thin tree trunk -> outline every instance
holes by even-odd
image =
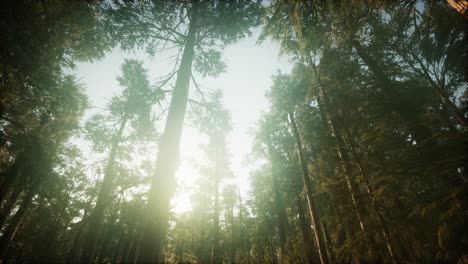
[[[137,232],[133,243],[128,256],[129,260],[127,263],[138,263],[137,259],[138,257],[138,253],[140,250],[140,248],[141,240],[138,239],[140,239],[142,235],[140,230],[137,231]]]
[[[92,196],[90,199],[87,203],[84,209],[84,212],[83,217],[80,223],[79,224],[77,232],[73,240],[72,246],[70,250],[67,255],[67,263],[75,263],[79,262],[80,255],[82,247],[81,244],[85,223],[85,219],[86,221],[88,214],[90,206],[91,208],[91,203],[94,197],[95,193],[94,192]]]
[[[446,107],[452,114],[459,125],[461,125],[464,129],[468,129],[468,121],[466,117],[462,114],[458,108],[449,97],[445,91],[444,90],[444,89],[439,86],[434,82],[431,80],[430,82],[432,85],[436,90],[437,95],[438,95],[442,102]]]
[[[208,256],[206,253],[204,249],[206,243],[202,243],[204,240],[205,242],[205,223],[208,223],[205,220],[206,215],[203,212],[202,217],[200,223],[199,242],[197,246],[197,251],[199,256],[201,256],[200,258],[202,263],[206,263],[211,261],[211,252],[209,249]],[[209,235],[209,230],[208,233]]]
[[[230,220],[231,224],[231,263],[235,263],[235,255],[236,251],[235,244],[235,224],[234,215],[234,211],[235,199],[231,206],[231,216],[230,214],[231,222]]]
[[[271,236],[268,236],[269,240],[270,248],[269,246],[270,250],[270,254],[274,264],[278,263],[277,255],[276,252],[273,241],[272,240]]]
[[[51,257],[51,252],[52,246],[56,241],[58,238],[60,223],[64,214],[66,213],[66,210],[68,206],[70,197],[68,192],[67,197],[67,198],[64,202],[62,208],[61,208],[59,213],[50,227],[47,238],[44,242],[44,249],[42,253],[41,254],[41,259],[46,260]]]
[[[80,226],[79,226],[76,234],[73,240],[72,246],[68,254],[67,255],[67,263],[77,263],[79,259],[81,251],[81,247],[80,244],[83,232],[84,224],[85,223],[80,223]]]
[[[360,208],[363,204],[360,198],[359,193],[359,189],[352,177],[352,169],[349,165],[349,158],[342,137],[340,129],[338,129],[335,121],[329,110],[330,108],[328,104],[328,98],[324,88],[320,83],[319,86],[320,92],[322,100],[318,99],[320,111],[324,111],[328,120],[329,128],[332,135],[334,135],[335,140],[337,148],[338,155],[340,159],[342,168],[344,173],[345,180],[350,193],[353,208],[355,212],[361,231],[366,235],[366,230],[364,224],[362,214]]]
[[[86,243],[84,243],[82,261],[84,263],[93,263],[97,245],[98,235],[102,225],[103,224],[105,207],[112,192],[113,184],[115,177],[114,168],[115,160],[118,149],[119,143],[121,140],[124,129],[127,122],[127,118],[125,115],[121,121],[121,122],[112,144],[108,162],[106,166],[105,173],[98,196],[95,207],[90,216],[89,223],[89,228],[85,238]]]
[[[134,238],[139,236],[137,236],[138,233],[136,228],[136,224],[134,224],[129,227],[130,232],[129,232],[127,240],[125,244],[124,250],[122,255],[122,259],[123,263],[131,263],[130,255],[131,253],[132,245],[135,244],[135,239],[138,243],[138,240]]]
[[[58,250],[58,256],[61,261],[65,260],[63,258],[65,255],[65,249],[68,244],[69,243],[62,243],[61,247],[60,245],[60,250]],[[66,225],[64,227],[62,232],[61,233],[60,238],[59,236],[58,241],[65,241],[65,237],[68,230],[68,228],[70,225],[70,221],[68,221]]]
[[[210,263],[213,264],[219,263],[219,210],[219,182],[218,175],[215,173],[216,180],[215,185],[215,194],[213,222],[213,243],[211,255],[211,259]]]
[[[304,212],[302,200],[299,193],[297,193],[295,197],[296,197],[296,204],[298,211],[301,230],[302,235],[305,246],[306,253],[307,259],[307,263],[314,263],[314,257],[313,253],[314,247],[310,231],[311,231],[309,222],[308,224]]]
[[[159,154],[156,163],[156,168],[157,172],[152,178],[151,187],[147,206],[146,221],[143,228],[140,251],[138,255],[138,263],[162,262],[162,252],[166,234],[168,228],[169,210],[169,205],[170,199],[175,188],[174,176],[178,165],[180,141],[187,104],[191,71],[194,55],[195,39],[197,28],[198,5],[197,1],[192,1],[192,15],[180,66],[178,72],[164,131],[159,146]]]
[[[377,217],[378,223],[383,237],[386,245],[387,251],[393,264],[398,263],[389,235],[389,229],[386,224],[381,214],[380,210],[378,210],[378,206],[371,187],[368,181],[368,177],[369,178],[357,156],[357,154],[353,143],[352,145],[348,136],[349,144],[354,161],[357,165],[362,175],[363,175],[366,189],[366,191],[371,202],[371,205]]]
[[[327,245],[327,253],[329,257],[329,261],[330,263],[334,263],[335,262],[333,256],[331,249],[330,242],[330,237],[322,219],[320,222],[320,226],[324,235],[325,244]]]
[[[313,195],[313,191],[312,184],[310,181],[307,165],[304,155],[303,150],[302,144],[295,120],[294,115],[291,111],[290,113],[288,113],[297,147],[297,150],[302,171],[303,175],[303,179],[305,187],[307,200],[309,208],[309,212],[312,222],[314,229],[315,239],[318,250],[320,261],[322,264],[327,263],[329,258],[327,254],[324,236],[319,227],[319,218],[318,213]]]
[[[274,195],[275,207],[276,215],[278,223],[278,228],[280,240],[280,251],[281,249],[280,263],[284,263],[284,257],[286,254],[285,248],[286,246],[286,217],[285,212],[279,190],[278,176],[274,168],[272,168],[273,187]],[[272,166],[279,161],[276,157],[277,153],[276,155],[270,147],[270,155],[272,156],[271,160]]]
[[[239,220],[240,238],[240,244],[242,252],[243,255],[245,250],[244,236],[243,219],[242,202],[241,194],[240,191],[240,187],[238,192],[239,202]]]
[[[119,257],[119,256],[121,253],[121,249],[125,235],[125,232],[122,230],[120,235],[119,238],[116,249],[115,250],[113,258],[111,263],[118,263]]]
[[[391,81],[385,73],[381,66],[372,58],[369,55],[362,46],[357,40],[353,40],[352,43],[354,48],[359,56],[369,68],[372,72],[375,78],[376,82],[382,90],[388,96],[390,91],[389,91],[388,87],[391,83]]]

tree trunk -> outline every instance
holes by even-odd
[[[234,211],[235,199],[231,206],[230,220],[231,224],[231,263],[235,263],[235,256],[236,252],[235,243],[235,226]]]
[[[352,169],[349,165],[349,158],[343,140],[340,129],[338,128],[334,119],[332,115],[329,110],[328,99],[327,95],[325,90],[321,84],[319,84],[320,92],[322,100],[318,99],[320,111],[324,111],[328,120],[329,128],[332,135],[334,135],[335,140],[337,148],[338,155],[340,159],[342,168],[344,173],[345,180],[350,193],[353,208],[355,212],[361,231],[365,234],[366,232],[361,211],[359,207],[363,205],[361,198],[358,194],[359,194],[359,189],[352,177]]]
[[[17,183],[16,186],[12,192],[10,194],[6,202],[2,206],[0,213],[0,229],[3,228],[6,223],[6,221],[12,210],[17,202],[18,199],[21,193],[21,188],[20,188]]]
[[[211,255],[211,259],[210,263],[215,264],[220,262],[219,257],[219,180],[218,175],[215,175],[216,179],[215,186],[215,194],[213,222],[213,243]]]
[[[122,253],[122,262],[125,263],[130,263],[132,262],[130,258],[131,253],[133,244],[135,244],[135,238],[138,238],[138,232],[136,226],[136,224],[134,224],[129,227],[129,233],[125,245],[124,249]]]
[[[286,219],[285,210],[283,206],[282,199],[280,195],[278,179],[276,178],[278,177],[277,173],[273,167],[275,163],[280,161],[276,158],[277,154],[270,148],[271,161],[272,165],[272,176],[274,196],[275,206],[276,215],[278,223],[278,228],[280,240],[280,251],[281,249],[280,263],[284,263],[284,257],[286,254],[285,247],[286,249]]]
[[[273,241],[271,235],[268,236],[270,246],[269,249],[271,258],[273,263],[276,264],[278,263],[277,256]]]
[[[239,201],[239,220],[240,238],[240,244],[242,252],[242,256],[245,252],[244,234],[243,221],[243,217],[242,204],[242,200],[240,190],[240,188],[238,193]]]
[[[73,240],[73,242],[69,252],[68,251],[66,262],[69,263],[75,263],[79,262],[80,255],[82,247],[81,244],[83,234],[83,230],[85,225],[85,219],[86,221],[88,214],[90,206],[91,208],[91,203],[94,197],[95,193],[94,192],[92,196],[90,199],[87,203],[84,209],[84,214],[82,219],[80,223],[79,224],[77,232]]]
[[[302,200],[299,193],[297,193],[296,196],[296,204],[298,211],[301,230],[302,235],[305,246],[306,253],[307,257],[307,263],[314,263],[314,257],[313,253],[314,247],[310,232],[310,225],[307,221],[304,211],[303,207]]]
[[[180,140],[181,136],[187,103],[192,65],[194,57],[195,38],[197,29],[197,1],[192,1],[192,15],[180,66],[178,72],[164,131],[159,144],[159,153],[156,165],[157,174],[152,177],[151,187],[147,207],[146,218],[142,233],[141,246],[138,256],[138,263],[162,262],[162,251],[168,226],[169,212],[169,205],[170,199],[175,188],[175,181],[174,176],[178,164]]]
[[[105,173],[94,209],[90,216],[89,223],[88,222],[89,228],[84,240],[87,241],[84,245],[83,250],[83,255],[81,261],[84,263],[93,263],[97,245],[98,235],[103,223],[105,207],[112,192],[113,184],[115,177],[114,168],[115,160],[118,149],[127,120],[125,115],[121,121],[119,129],[113,140],[109,157],[108,162],[106,166]]]
[[[380,87],[382,90],[384,94],[388,95],[389,90],[388,88],[388,84],[389,86],[391,82],[390,80],[383,70],[381,66],[372,58],[371,58],[362,46],[357,40],[353,40],[352,43],[354,48],[359,56],[369,68],[372,72],[376,80],[376,82]]]
[[[111,235],[112,230],[112,226],[108,224],[107,229],[102,238],[100,242],[100,248],[99,253],[96,257],[97,259],[97,263],[104,263],[104,260],[106,256],[106,252],[108,248],[111,241],[112,233]]]
[[[63,205],[60,211],[49,230],[48,235],[48,236],[44,242],[44,249],[42,253],[42,259],[46,260],[46,259],[51,257],[52,255],[51,256],[52,245],[57,241],[60,229],[60,223],[64,214],[66,213],[66,210],[69,204],[70,195],[68,192],[67,197],[67,198],[63,203]]]
[[[297,150],[302,171],[303,175],[303,179],[305,187],[307,200],[309,208],[309,212],[314,230],[315,239],[318,250],[320,261],[321,264],[327,263],[329,258],[327,254],[324,236],[319,227],[319,218],[318,213],[313,195],[313,191],[312,184],[310,181],[307,165],[304,155],[303,150],[302,144],[298,130],[293,113],[291,112],[288,113],[297,147]]]
[[[0,241],[0,256],[5,263],[5,255],[10,242],[14,239],[17,230],[27,210],[31,204],[35,193],[35,188],[31,187],[28,191],[22,202],[20,207],[16,213],[12,218],[9,224],[3,233],[3,235]]]
[[[67,259],[66,263],[78,263],[81,251],[81,245],[80,247],[81,241],[84,225],[84,223],[80,223],[80,226],[79,226],[76,234],[73,240],[72,246],[70,250],[67,255]]]
[[[0,205],[2,205],[2,212],[3,213],[9,214],[9,212],[4,211],[4,207],[5,208],[2,204],[3,204],[6,199],[7,196],[10,189],[17,178],[20,171],[21,164],[23,159],[23,155],[21,152],[15,160],[13,164],[7,171],[4,179],[1,183],[0,188]]]
[[[117,245],[115,249],[114,255],[111,263],[118,263],[119,257],[122,251],[121,249],[125,235],[125,232],[122,230],[120,235],[119,238]]]

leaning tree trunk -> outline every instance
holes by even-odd
[[[83,247],[83,255],[81,261],[83,263],[93,263],[97,245],[98,235],[99,232],[103,223],[105,207],[112,192],[113,184],[114,178],[115,180],[114,165],[119,143],[121,139],[127,120],[126,116],[124,116],[120,124],[119,129],[112,143],[111,150],[103,179],[94,210],[91,213],[88,225],[89,227],[88,231],[85,237],[86,242]]]
[[[302,144],[298,130],[293,113],[290,112],[288,113],[291,124],[292,129],[296,143],[299,160],[301,166],[306,193],[307,200],[309,208],[309,212],[314,230],[315,239],[318,250],[320,261],[323,264],[328,262],[329,258],[327,254],[326,245],[325,246],[324,236],[319,227],[320,226],[319,221],[318,211],[316,207],[315,201],[313,197],[313,191],[312,184],[310,180],[307,165],[306,160],[304,156]]]
[[[306,252],[307,258],[307,263],[314,263],[313,252],[312,252],[314,247],[313,244],[310,232],[310,223],[308,223],[304,213],[303,202],[300,196],[300,193],[298,192],[295,197],[296,199],[296,206],[297,206],[300,223],[301,231]]]
[[[314,253],[313,255],[314,247],[314,243],[311,236],[311,231],[310,224],[306,218],[303,206],[303,201],[301,195],[302,191],[305,189],[303,184],[301,184],[301,179],[299,173],[294,173],[293,181],[297,188],[295,196],[296,206],[298,211],[299,221],[302,236],[305,246],[307,263],[314,263]],[[287,154],[288,162],[292,163],[292,159],[288,151]]]
[[[330,131],[333,136],[334,134],[338,155],[340,159],[347,187],[350,193],[352,204],[354,210],[359,223],[359,227],[364,234],[366,233],[366,229],[363,221],[362,212],[360,208],[363,204],[360,198],[359,193],[359,189],[356,183],[352,177],[352,169],[349,165],[349,158],[341,135],[341,131],[337,128],[336,123],[332,115],[329,110],[328,99],[325,89],[319,84],[320,93],[322,99],[318,98],[319,105],[320,111],[324,111],[328,122]]]
[[[354,185],[354,181],[350,177],[350,170],[349,166],[346,162],[346,157],[342,156],[347,154],[341,149],[342,145],[339,141],[338,136],[335,134],[340,132],[335,130],[330,133],[334,134],[337,139],[338,153],[342,161],[342,166],[344,170],[345,177],[348,187],[350,190],[353,206],[357,214],[358,219],[361,230],[365,233],[365,229],[360,211],[358,210],[356,198],[356,189]],[[291,4],[291,11],[294,11],[289,15],[294,25],[294,29],[299,41],[304,58],[308,59],[312,62],[311,58],[307,48],[305,47],[307,46],[303,37],[301,19],[299,15],[299,5],[300,1],[293,1]],[[330,125],[330,129],[333,130],[333,123],[331,123],[329,112],[325,111],[328,122]],[[320,84],[320,91],[322,96],[326,96],[325,92],[322,86]],[[326,101],[323,103],[327,105],[326,98],[323,99]],[[305,167],[305,171],[308,168],[304,165]],[[319,108],[323,111],[319,104]],[[309,65],[314,65],[313,62]],[[289,116],[292,116],[291,112]],[[317,228],[318,231],[321,228]],[[327,107],[325,106],[325,107],[327,111]]]
[[[389,232],[389,228],[388,228],[380,210],[378,209],[378,205],[371,186],[368,181],[369,177],[362,164],[359,160],[356,150],[349,137],[347,137],[353,159],[364,178],[366,192],[371,202],[371,206],[373,210],[376,215],[378,221],[378,225],[384,239],[386,245],[387,251],[393,264],[398,263],[396,255],[394,252],[393,246],[390,240]]]
[[[178,71],[175,85],[169,109],[164,132],[159,143],[159,153],[156,165],[156,173],[152,178],[151,186],[147,208],[145,223],[143,229],[140,249],[137,260],[141,263],[158,262],[162,262],[162,251],[168,226],[169,212],[169,202],[175,188],[175,182],[174,177],[178,162],[179,156],[179,148],[188,97],[190,77],[194,55],[195,39],[197,28],[197,3],[193,1],[192,15],[179,70]]]

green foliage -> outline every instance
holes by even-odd
[[[449,1],[271,1],[155,1],[12,1],[0,4],[0,170],[0,258],[2,262],[130,263],[139,258],[142,237],[148,232],[146,220],[148,199],[168,192],[168,179],[154,165],[158,135],[156,131],[175,72],[171,72],[156,85],[141,61],[126,59],[117,78],[121,91],[110,99],[106,107],[93,114],[81,128],[80,123],[89,104],[82,85],[70,72],[77,61],[101,59],[107,50],[117,47],[127,51],[144,50],[151,56],[164,55],[173,58],[174,69],[190,68],[181,82],[196,84],[200,101],[189,99],[192,121],[207,140],[201,147],[204,162],[196,160],[200,175],[192,191],[190,211],[178,214],[168,212],[169,232],[159,237],[165,238],[163,258],[166,263],[320,263],[318,241],[322,241],[330,263],[466,263],[468,242],[467,127],[466,19],[450,6]],[[271,105],[258,121],[252,147],[250,180],[251,188],[247,197],[241,197],[238,187],[232,183],[228,138],[234,122],[222,101],[223,91],[201,92],[191,73],[191,67],[203,77],[217,77],[229,67],[222,57],[223,48],[251,35],[250,30],[262,25],[261,41],[269,38],[280,43],[282,52],[290,55],[294,66],[290,73],[279,72],[272,77],[272,84],[266,96]],[[94,160],[84,158],[78,146],[84,140],[91,143]],[[150,177],[162,193],[147,195]],[[193,51],[193,63],[182,62],[184,50]],[[192,29],[193,50],[186,48]],[[181,102],[174,111],[186,108]],[[182,131],[170,128],[174,135]],[[169,155],[178,151],[169,147]]]

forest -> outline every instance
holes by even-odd
[[[468,0],[138,0],[0,0],[0,263],[411,263],[468,263]],[[255,85],[237,92],[240,98],[266,101],[250,130],[250,142],[233,138],[239,122],[225,102],[231,99],[221,87],[208,87],[203,83],[230,74],[230,61],[224,59],[228,49],[250,38],[258,46],[278,47],[278,55],[291,66],[270,73],[263,97],[254,95]],[[111,73],[116,86],[97,109],[93,93],[105,88],[97,82],[89,88],[76,69],[99,62],[115,53],[124,54],[118,64],[102,66],[93,73],[100,78]],[[204,138],[194,149],[199,157],[190,172],[184,171],[184,136],[190,129]],[[174,202],[185,185],[191,192],[186,210],[175,210]],[[253,65],[253,75],[266,71],[256,56],[243,56],[239,54],[244,66]],[[233,147],[245,149],[244,166],[232,165]],[[233,180],[240,176],[240,166],[247,167],[245,189]],[[119,73],[109,71],[115,65]]]

